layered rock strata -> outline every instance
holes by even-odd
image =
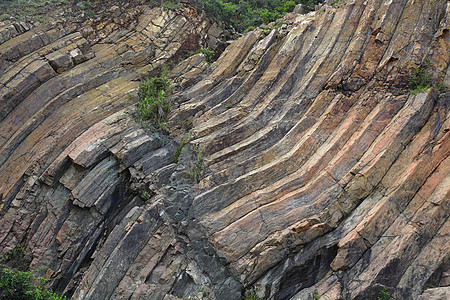
[[[10,35],[11,24],[2,27],[0,86],[0,250],[4,253],[21,243],[30,259],[29,265],[53,280],[53,287],[75,299],[175,299],[180,298],[239,299],[246,288],[266,299],[311,299],[317,294],[322,299],[376,299],[383,287],[397,299],[440,299],[449,298],[450,94],[432,88],[413,95],[408,88],[408,79],[412,71],[423,65],[442,86],[450,85],[449,1],[404,0],[400,1],[349,0],[322,7],[309,15],[288,14],[280,28],[251,31],[230,44],[216,62],[209,66],[198,54],[180,63],[169,74],[179,91],[170,99],[173,109],[168,125],[178,141],[189,138],[177,162],[173,159],[178,144],[170,137],[141,127],[133,118],[133,94],[141,75],[160,69],[162,63],[176,59],[184,51],[194,49],[216,29],[192,8],[171,12],[158,9],[141,11],[134,24],[101,32],[108,25],[76,31],[49,25],[37,28],[13,24],[16,33]],[[200,174],[202,179],[192,187]]]
[[[190,268],[194,273],[196,266],[182,251],[187,242],[180,238],[169,221],[160,216],[162,210],[158,206],[147,204],[142,195],[155,196],[161,186],[168,183],[177,166],[172,162],[177,145],[165,135],[151,132],[135,121],[134,111],[135,91],[141,78],[150,73],[158,73],[166,64],[184,57],[190,51],[194,51],[210,42],[218,45],[218,37],[208,32],[218,33],[216,26],[194,8],[188,6],[178,12],[140,7],[112,20],[89,24],[79,29],[56,24],[30,27],[25,24],[6,22],[2,28],[0,96],[0,197],[1,215],[0,226],[1,252],[5,253],[20,244],[25,250],[30,267],[53,279],[53,288],[77,299],[102,299],[135,295],[166,295],[175,287],[181,297],[184,288],[175,275]],[[192,57],[172,71],[174,77],[179,71],[176,84],[183,85],[196,80],[196,75],[208,66],[200,54]],[[132,267],[139,269],[143,259],[146,263],[144,279],[131,277],[132,281],[143,280],[142,284],[133,283],[135,291],[127,285]],[[214,272],[223,277],[222,284],[231,280],[224,267],[216,267]],[[94,257],[110,259],[108,264],[92,263]],[[93,275],[96,281],[95,288],[83,286]],[[85,272],[90,269],[81,287],[74,293]],[[145,290],[143,286],[148,275],[151,281]],[[112,263],[111,272],[101,271]],[[165,267],[168,273],[164,276],[158,272]],[[150,258],[157,269],[149,268]],[[99,272],[92,271],[96,264]]]

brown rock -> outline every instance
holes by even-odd
[[[0,250],[3,254],[20,243],[31,257],[30,266],[54,281],[52,287],[74,299],[240,299],[244,290],[253,290],[263,299],[310,299],[316,295],[324,299],[376,299],[383,288],[397,299],[448,299],[450,127],[449,93],[438,94],[433,88],[413,96],[407,88],[409,73],[427,59],[431,61],[430,73],[435,81],[449,81],[448,5],[443,1],[406,1],[357,0],[324,7],[306,15],[288,14],[285,25],[266,36],[259,28],[233,41],[215,63],[207,64],[203,55],[193,55],[175,66],[167,75],[174,83],[169,127],[184,135],[174,139],[185,144],[174,162],[178,144],[170,137],[141,126],[134,118],[134,97],[141,75],[158,73],[164,64],[177,61],[190,50],[199,49],[201,41],[217,45],[223,30],[183,0],[184,9],[174,10],[111,6],[113,18],[76,24],[36,26],[8,22],[0,24]]]

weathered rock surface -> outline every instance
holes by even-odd
[[[132,94],[145,72],[155,73],[163,66],[204,43],[217,44],[217,27],[190,7],[176,11],[140,9],[80,29],[53,25],[31,28],[26,24],[4,24],[0,29],[0,251],[4,253],[21,243],[30,259],[30,267],[40,270],[53,280],[53,287],[75,299],[239,299],[244,289],[251,289],[265,299],[312,299],[315,294],[324,299],[376,299],[383,286],[397,299],[449,299],[450,191],[450,94],[431,90],[413,95],[407,89],[409,73],[429,59],[435,80],[450,83],[450,1],[404,0],[400,1],[350,0],[335,7],[327,6],[307,15],[287,14],[286,25],[266,35],[262,30],[254,30],[230,44],[216,62],[209,66],[199,54],[180,63],[168,74],[179,91],[170,99],[174,108],[168,124],[179,142],[186,136],[190,137],[177,162],[172,161],[178,144],[166,135],[145,130],[134,120]],[[203,179],[192,188],[193,179],[199,151],[203,157]]]

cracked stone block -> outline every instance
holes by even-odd
[[[76,48],[76,49],[71,50],[69,54],[71,59],[72,59],[75,65],[79,64],[85,61],[86,61],[87,58],[84,56],[80,49]]]
[[[46,57],[49,61],[49,62],[52,67],[57,73],[61,73],[68,70],[74,66],[71,56],[55,52],[51,54]]]

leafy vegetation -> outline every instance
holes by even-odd
[[[227,25],[231,26],[240,32],[244,32],[248,27],[256,27],[264,23],[265,24],[275,21],[294,9],[297,4],[302,4],[304,12],[310,11],[314,9],[315,5],[324,2],[321,0],[239,0],[233,0],[225,1],[217,0],[213,1],[209,0],[191,0],[196,4],[198,8],[203,10],[213,19],[221,21]]]
[[[0,300],[63,300],[67,297],[62,297],[57,294],[47,287],[48,280],[42,277],[36,278],[31,271],[25,272],[16,270],[12,270],[5,267],[1,267],[0,274]],[[37,282],[36,286],[33,282]]]
[[[248,292],[248,290],[242,298],[244,300],[263,300],[263,298],[258,297],[255,293],[251,292]]]
[[[62,14],[66,18],[70,16],[77,18],[87,18],[85,17],[93,18],[97,17],[95,10],[101,9],[102,3],[97,1],[59,0],[0,0],[0,20],[5,20],[11,17],[21,21],[36,21],[42,23],[46,23],[50,20],[61,20]]]
[[[37,5],[41,4],[46,2],[43,0],[0,0],[0,21],[4,21],[12,17],[21,20],[26,16],[29,16],[29,18],[36,19],[37,15]]]
[[[412,94],[416,94],[427,90],[431,87],[432,81],[431,75],[428,68],[423,67],[419,67],[413,71],[409,78],[409,82],[408,83],[410,90]]]
[[[146,191],[142,193],[141,196],[142,199],[147,202],[148,200],[149,202],[152,198],[152,195],[148,192]]]
[[[168,9],[177,9],[182,8],[182,4],[181,4],[180,0],[148,0],[147,3],[151,8],[158,7],[162,7]]]
[[[188,57],[193,55],[201,53],[205,55],[205,56],[204,60],[209,64],[213,63],[216,59],[216,52],[213,50],[209,48],[200,48],[199,50],[195,51],[191,51],[187,53],[187,55]]]
[[[48,280],[44,278],[35,276],[32,271],[28,271],[28,263],[25,257],[25,251],[20,244],[13,249],[9,251],[0,258],[0,300],[62,300],[67,298],[60,296],[48,288]]]
[[[200,182],[201,176],[202,178],[204,168],[203,163],[203,154],[201,150],[199,149],[195,149],[194,152],[196,153],[196,157],[194,161],[192,162],[191,163],[187,171],[189,177],[196,183]]]
[[[330,5],[333,6],[339,6],[344,4],[348,1],[346,0],[335,0],[331,2]]]
[[[447,91],[447,87],[441,82],[436,82],[433,78],[431,73],[431,69],[432,65],[430,61],[426,59],[423,65],[412,71],[409,77],[408,85],[410,90],[410,94],[415,94],[425,92],[432,87],[436,89],[439,93],[443,93]]]
[[[93,10],[93,4],[89,1],[84,1],[79,4],[79,6],[84,13],[90,17],[95,17],[95,12]]]
[[[205,56],[205,61],[210,64],[214,62],[215,60],[215,55],[216,55],[215,51],[212,50],[208,48],[203,48],[199,49],[199,52],[204,54]]]
[[[156,77],[152,77],[142,82],[138,90],[139,101],[137,104],[137,109],[138,117],[141,121],[148,122],[157,129],[168,130],[165,123],[170,110],[170,106],[167,101],[167,95],[170,85],[164,74]]]
[[[187,0],[197,6],[200,10],[204,10],[210,18],[222,22],[227,26],[232,27],[240,32],[244,32],[248,27],[257,27],[262,24],[266,24],[275,21],[294,9],[297,4],[303,4],[303,12],[307,12],[313,10],[316,4],[322,3],[324,0],[216,0]],[[28,19],[36,19],[38,15],[42,18],[49,9],[43,6],[48,2],[56,9],[58,6],[59,12],[54,14],[56,18],[62,11],[70,8],[75,14],[81,12],[86,16],[91,18],[95,18],[102,5],[99,1],[88,0],[84,1],[68,0],[0,0],[0,18],[5,19],[13,16],[21,20]],[[183,7],[180,0],[121,0],[124,1],[133,1],[135,5],[145,4],[151,7],[162,7],[168,9],[178,9]],[[64,5],[53,5],[60,3]],[[101,17],[101,13],[97,16]]]
[[[10,268],[21,270],[27,270],[28,266],[28,262],[26,258],[25,257],[25,252],[21,245],[19,243],[14,249],[10,250],[0,258],[0,265],[6,265]]]
[[[188,137],[184,139],[183,139],[179,146],[177,148],[173,157],[173,161],[174,163],[178,163],[179,156],[181,155],[182,150],[187,142],[189,138]]]
[[[0,21],[4,21],[11,18],[22,21],[37,21],[41,23],[46,23],[48,20],[47,16],[51,15],[60,17],[60,13],[70,5],[68,0],[0,0]],[[58,14],[54,14],[53,11],[57,7],[59,7],[59,11]],[[79,5],[77,10],[82,10]],[[76,2],[81,5],[82,2]],[[62,3],[64,5],[58,5]]]
[[[379,297],[378,295],[377,300],[388,300],[393,299],[390,294],[387,290],[387,289],[385,286],[379,293]]]

